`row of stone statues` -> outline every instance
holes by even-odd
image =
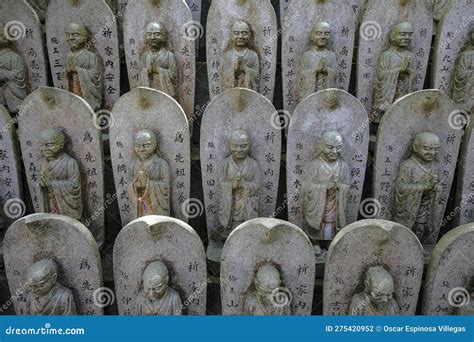
[[[17,314],[32,315],[102,315],[102,308],[113,303],[116,298],[112,290],[101,287],[101,275],[97,247],[87,229],[77,221],[59,215],[35,214],[21,219],[12,224],[6,235],[4,258],[10,289]],[[421,246],[413,233],[405,227],[385,220],[364,220],[347,226],[330,246],[324,278],[324,315],[414,315],[416,308],[423,270],[423,255]],[[114,250],[115,291],[120,315],[202,315],[206,313],[206,298],[207,276],[204,249],[200,239],[193,229],[183,222],[160,216],[148,216],[128,224],[117,238]],[[281,220],[259,218],[242,223],[227,239],[222,256],[221,283],[222,313],[226,315],[311,315],[315,273],[315,260],[310,240],[300,228]],[[471,256],[474,233],[474,226],[469,224],[454,229],[439,242],[429,263],[422,308],[423,314],[472,314],[472,281],[474,277],[472,266],[460,261]],[[100,291],[108,291],[109,298],[106,303],[100,302]],[[16,252],[18,243],[24,244],[24,255]],[[72,252],[63,250],[73,244],[79,246]],[[65,231],[59,236],[55,235],[58,229]],[[235,254],[238,249],[245,253]]]
[[[367,20],[362,23],[359,34],[360,44],[357,73],[357,96],[365,106],[372,122],[379,122],[380,118],[397,99],[421,88],[426,74],[432,25],[428,10],[424,4],[393,4],[384,6],[397,9],[400,13],[382,28],[385,19],[377,17],[382,3],[372,0],[365,12]],[[315,3],[307,4],[299,0],[292,2],[282,26],[282,75],[284,79],[284,108],[291,113],[304,98],[322,89],[336,88],[348,90],[354,42],[356,22],[354,14],[347,14],[350,4],[344,4],[342,19],[334,16],[323,4]],[[131,87],[144,86],[162,91],[174,98],[181,104],[189,118],[193,115],[195,84],[195,47],[187,29],[192,17],[185,3],[175,4],[144,2],[127,4],[124,27],[124,48]],[[48,9],[49,16],[56,18],[63,13],[81,20],[61,26],[63,22],[45,21],[51,71],[54,85],[83,97],[95,111],[111,108],[120,95],[119,48],[116,20],[104,2],[94,10],[98,13],[104,12],[111,21],[103,27],[98,23],[87,24],[87,10],[93,10],[87,2],[83,7],[75,0],[59,9],[53,9],[54,1]],[[269,1],[258,3],[256,13],[251,13],[251,1],[238,4],[216,1],[211,6],[208,23],[208,68],[210,93],[212,98],[230,88],[242,87],[254,90],[273,100],[276,64],[276,21]],[[472,111],[472,62],[474,33],[472,24],[463,24],[462,12],[472,10],[470,5],[463,0],[452,5],[445,18],[446,25],[439,28],[433,87],[444,91],[464,110]],[[44,52],[34,50],[26,39],[14,40],[6,29],[1,38],[0,75],[2,82],[1,100],[13,114],[19,111],[18,106],[30,91],[47,84],[47,78],[30,85],[37,63],[45,70]],[[316,13],[309,28],[293,25],[303,11]],[[10,0],[3,6],[5,12],[13,16],[19,5]],[[230,27],[220,28],[214,17],[228,17]],[[36,35],[35,39],[43,40],[39,23],[36,28],[28,28]],[[452,33],[452,21],[458,18],[459,33]],[[177,11],[174,22],[161,13]],[[36,56],[36,60],[28,64],[25,53]],[[143,22],[153,12],[159,20]],[[376,30],[374,39],[364,30]],[[437,61],[449,60],[449,66]],[[370,20],[374,14],[380,21]],[[35,16],[33,9],[29,8],[31,16]],[[350,42],[344,40],[352,34]],[[333,24],[328,19],[340,21]],[[254,22],[255,17],[263,21]],[[203,27],[192,27],[199,31]],[[9,28],[6,21],[2,26]],[[328,6],[337,6],[331,2]]]

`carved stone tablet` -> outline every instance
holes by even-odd
[[[201,122],[201,162],[204,198],[206,211],[207,228],[210,241],[207,253],[209,259],[219,263],[223,241],[239,222],[258,217],[270,217],[274,215],[278,190],[278,181],[280,166],[281,142],[281,129],[274,123],[276,111],[271,103],[265,97],[249,89],[237,88],[228,90],[213,100],[207,107]]]
[[[457,110],[455,104],[448,96],[437,90],[423,90],[408,95],[400,99],[392,105],[381,121],[378,134],[373,189],[377,218],[399,221],[423,234],[422,244],[435,246],[453,180],[464,126],[457,121],[464,119],[463,114]],[[431,149],[421,151],[422,147]]]
[[[428,64],[433,25],[432,16],[424,1],[372,0],[366,6],[359,32],[359,44],[357,70],[357,97],[363,104],[370,116],[376,121],[377,114],[373,110],[376,106],[380,112],[378,116],[383,115],[400,94],[404,95],[416,90],[423,89],[424,81]],[[412,31],[411,42],[408,42],[406,37],[401,38],[396,32],[396,25],[403,22],[412,24],[408,31]],[[404,53],[394,52],[400,41],[404,48],[398,48]],[[408,30],[405,26],[400,30],[404,32]],[[391,32],[393,42],[390,44]],[[391,69],[392,75],[387,71]]]
[[[448,232],[438,243],[433,251],[427,270],[423,300],[422,311],[423,315],[450,315],[455,314],[468,315],[472,315],[474,286],[474,266],[471,261],[474,259],[474,251],[472,247],[474,244],[474,224],[470,223],[456,228]]]
[[[97,245],[88,229],[81,223],[73,219],[62,215],[48,214],[33,214],[20,219],[11,225],[6,233],[3,245],[5,267],[10,290],[17,315],[102,315],[103,311],[100,297],[111,290],[102,288],[102,277],[99,253]],[[43,280],[48,283],[38,288],[34,284]]]
[[[267,218],[258,218],[246,222],[233,231],[225,243],[222,253],[222,259],[220,275],[221,279],[221,289],[222,311],[223,315],[311,315],[315,270],[315,260],[313,248],[308,238],[300,228],[285,221]],[[271,294],[263,295],[263,291],[267,293],[271,284]],[[260,289],[266,287],[266,292]]]
[[[456,1],[444,0],[426,0],[426,2],[432,14],[433,18],[435,21],[439,21],[443,16]]]
[[[49,57],[53,79],[55,87],[64,89],[82,97],[89,103],[94,111],[102,109],[110,110],[120,95],[120,62],[118,46],[118,34],[115,16],[104,0],[92,2],[87,0],[50,0],[47,12],[46,31]]]
[[[300,101],[309,95],[322,89],[337,88],[348,90],[351,74],[351,67],[354,45],[356,17],[350,5],[351,1],[347,0],[342,1],[318,1],[292,0],[282,25],[283,29],[282,40],[282,66],[284,101],[285,109],[292,112]],[[322,23],[326,23],[324,27]]]
[[[24,215],[26,211],[26,207],[23,201],[22,172],[20,161],[20,152],[13,120],[5,107],[0,106],[0,125],[1,129],[0,140],[0,207],[0,227],[2,230],[0,234],[2,237],[6,229],[13,221]]]
[[[206,315],[206,296],[207,280],[206,261],[204,247],[197,233],[187,224],[176,219],[162,216],[146,216],[132,222],[123,228],[116,239],[114,247],[114,275],[120,315]],[[143,292],[143,279],[146,283],[148,277],[146,269],[153,263],[158,263],[162,262],[168,271],[168,288],[165,294],[160,298],[154,298],[150,301],[155,305],[147,307],[151,311],[141,309],[140,300],[149,299]],[[182,305],[175,305],[178,301]]]
[[[132,88],[140,86],[148,87],[163,91],[177,100],[183,108],[189,119],[193,112],[195,88],[195,41],[198,37],[194,36],[199,28],[193,21],[191,12],[184,1],[164,0],[156,1],[140,0],[131,2],[127,5],[124,22],[124,46],[126,54],[129,81]],[[160,35],[159,39],[153,36],[156,24],[160,25]]]
[[[41,87],[26,98],[24,103],[34,103],[29,107],[25,106],[24,114],[19,117],[19,135],[26,175],[35,212],[46,212],[63,214],[80,220],[89,228],[99,244],[104,241],[104,208],[103,155],[101,135],[92,108],[81,98],[58,88]]]
[[[432,84],[433,88],[439,89],[451,96],[456,103],[464,109],[470,111],[474,111],[474,68],[473,64],[474,54],[474,7],[472,1],[468,0],[461,0],[459,1],[453,1],[452,5],[445,15],[441,19],[435,42],[435,51],[433,63],[433,67]]]
[[[0,63],[1,67],[0,76],[0,103],[6,106],[10,113],[14,113],[19,111],[19,106],[26,96],[30,92],[41,86],[47,85],[48,81],[43,35],[40,22],[34,10],[24,1],[8,0],[0,2],[0,24],[1,28],[0,37]]]
[[[168,215],[187,221],[187,214],[183,209],[183,205],[189,197],[190,191],[190,179],[191,167],[189,130],[186,116],[178,103],[169,96],[163,93],[152,89],[139,87],[122,96],[117,102],[112,111],[114,123],[110,128],[110,134],[111,154],[114,176],[122,222],[123,226],[136,218],[146,215]],[[151,150],[142,150],[144,142],[137,141],[137,137],[144,129],[156,137],[156,147]],[[139,174],[143,174],[144,178],[142,182],[142,178]]]
[[[288,133],[287,172],[288,206],[289,221],[306,230],[305,226],[314,233],[319,227],[311,229],[308,221],[321,221],[326,212],[325,199],[330,200],[332,196],[332,188],[327,186],[333,178],[338,189],[334,204],[338,203],[337,208],[333,208],[337,214],[338,229],[357,220],[364,182],[369,140],[369,129],[367,114],[361,103],[353,96],[342,90],[331,89],[318,92],[308,97],[298,106],[293,114]],[[334,169],[335,175],[331,171],[331,161],[327,160],[320,144],[322,137],[332,131],[337,132],[342,138],[342,145],[338,155],[338,166]],[[328,153],[333,153],[332,148]]]
[[[38,16],[41,22],[44,23],[46,15],[47,5],[48,7],[49,0],[27,0],[28,4],[32,7]]]
[[[273,97],[276,71],[277,47],[278,35],[276,14],[269,0],[214,0],[208,12],[207,31],[206,35],[207,45],[207,60],[210,95],[213,98],[227,89],[237,87],[243,87],[257,91],[271,101]]]
[[[466,134],[463,138],[458,164],[458,172],[459,172],[457,184],[456,199],[457,208],[459,208],[459,213],[456,218],[458,224],[464,224],[474,222],[474,131],[473,129],[474,123],[473,121],[466,130]]]
[[[415,235],[407,228],[393,222],[381,220],[362,220],[346,226],[336,237],[329,248],[324,276],[323,301],[323,315],[364,315],[370,314],[415,315],[416,308],[423,272],[423,249]],[[391,279],[393,283],[393,301],[384,303],[379,310],[369,299],[363,303],[357,299],[367,288],[363,283],[368,279]],[[371,272],[380,274],[372,277]],[[382,285],[379,290],[386,287]],[[368,297],[372,300],[372,294]]]

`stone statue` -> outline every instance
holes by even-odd
[[[394,283],[393,278],[389,272],[380,266],[369,267],[365,274],[364,285],[364,291],[360,293],[355,294],[352,298],[349,305],[348,315],[371,316],[381,316],[386,315],[388,316],[399,315],[400,309],[398,302],[393,298],[394,292]]]
[[[81,176],[78,162],[64,151],[66,135],[58,128],[51,128],[43,131],[40,137],[41,151],[45,159],[41,167],[41,173],[39,185],[41,194],[43,198],[41,212],[59,214],[68,216],[78,220],[82,220],[83,208],[81,185]]]
[[[299,80],[300,84],[299,95],[300,100],[320,90],[335,87],[335,75],[337,64],[336,54],[327,48],[331,34],[329,23],[323,22],[317,22],[314,26],[311,32],[311,47],[303,54],[299,71]]]
[[[143,288],[139,291],[136,306],[136,315],[151,316],[182,315],[182,303],[180,298],[178,292],[169,286],[169,274],[168,269],[164,263],[160,261],[155,261],[147,266],[143,274]]]
[[[281,284],[280,274],[276,267],[270,264],[266,264],[260,267],[259,267],[254,280],[255,290],[247,295],[244,302],[244,315],[255,316],[286,316],[291,315],[291,311],[290,307],[291,301],[290,295],[285,293],[286,295],[283,301],[278,298]]]
[[[440,140],[435,134],[428,132],[423,132],[415,135],[412,148],[413,152],[409,158],[401,163],[396,181],[394,221],[412,229],[422,243],[425,243],[430,234],[433,233],[438,225],[437,218],[437,206],[439,201],[439,197],[442,190],[439,184],[438,173],[438,167],[436,159],[440,146]]]
[[[159,215],[170,216],[170,173],[168,164],[165,160],[158,156],[158,144],[156,134],[150,130],[147,129],[139,131],[135,136],[134,141],[134,149],[136,158],[133,157],[129,171],[131,179],[129,191],[132,197],[132,219],[148,215]]]
[[[103,101],[103,63],[101,57],[96,53],[89,50],[86,44],[89,38],[89,34],[85,27],[74,23],[67,25],[66,33],[67,41],[71,51],[67,54],[66,67],[64,73],[64,88],[73,93],[84,98],[95,112],[101,108]]]
[[[26,315],[50,315],[54,316],[65,315],[77,315],[74,297],[72,291],[64,286],[57,280],[58,274],[58,268],[56,262],[50,259],[43,259],[30,266],[27,272],[29,290],[26,295]]]
[[[472,277],[466,289],[470,296],[465,299],[465,304],[458,308],[455,312],[456,315],[467,316],[474,316],[474,277]]]
[[[305,169],[305,189],[303,209],[305,221],[304,229],[312,241],[316,244],[315,249],[317,254],[321,254],[320,247],[320,242],[328,243],[332,240],[339,230],[346,225],[345,209],[347,200],[347,193],[349,189],[349,169],[348,165],[340,156],[343,145],[342,137],[338,132],[332,131],[327,131],[321,136],[320,143],[320,153],[318,157],[308,163]]]
[[[464,50],[461,54],[457,60],[455,68],[453,90],[453,100],[457,103],[468,101],[472,101],[474,97],[474,26],[473,26],[469,32],[468,43]]]
[[[413,33],[413,28],[411,24],[407,22],[402,22],[395,25],[390,32],[389,43],[389,48],[382,53],[378,61],[374,91],[374,95],[372,111],[372,121],[378,122],[392,103],[399,98],[413,91],[413,83],[416,74],[414,68],[415,56],[410,50]]]
[[[147,49],[144,53],[142,60],[142,66],[140,74],[140,85],[162,91],[176,99],[178,98],[178,63],[173,52],[169,51],[166,47],[168,34],[163,24],[157,22],[153,22],[147,25],[146,32],[146,39]]]
[[[260,174],[260,169],[257,161],[250,156],[251,142],[249,135],[245,130],[236,130],[231,135],[229,139],[230,155],[223,160],[219,182],[219,227],[216,231],[218,240],[225,240],[230,233],[239,225],[248,220],[259,217]]]
[[[26,81],[27,77],[27,71],[25,63],[21,56],[11,49],[9,41],[2,30],[0,33],[0,103],[4,103],[8,109],[10,113],[17,113],[19,109],[18,107],[27,96],[27,85]]]
[[[232,36],[230,45],[223,55],[222,68],[222,91],[236,87],[241,87],[251,89],[258,92],[260,80],[260,64],[259,57],[256,51],[252,49],[250,45],[251,35],[251,31],[249,25],[242,21],[236,21],[232,27]]]

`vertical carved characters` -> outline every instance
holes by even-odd
[[[305,185],[304,205],[305,231],[316,246],[317,255],[321,253],[320,244],[322,241],[327,249],[326,244],[332,240],[339,230],[346,225],[346,220],[345,209],[347,201],[347,193],[349,189],[349,168],[347,164],[341,157],[341,153],[343,146],[342,136],[338,132],[332,131],[328,131],[321,136],[320,143],[320,155],[315,159],[307,164],[305,171],[306,178]]]
[[[27,275],[27,281],[29,285],[29,290],[26,295],[26,315],[76,315],[76,307],[74,297],[72,291],[61,284],[58,280],[58,265],[51,259],[44,259],[35,263],[28,268]]]
[[[392,276],[386,269],[381,266],[375,266],[370,268],[365,272],[364,279],[364,288],[363,292],[355,294],[350,301],[348,315],[374,316],[385,315],[390,316],[399,315],[400,309],[399,305],[394,296],[394,281]]]
[[[132,160],[129,172],[131,176],[129,188],[129,192],[132,196],[132,219],[148,215],[159,215],[170,216],[170,175],[169,166],[167,162],[159,156],[157,137],[153,131],[146,129],[138,132],[134,138],[134,148],[135,156]]]
[[[231,232],[239,225],[248,220],[255,218],[259,216],[260,176],[260,169],[257,161],[250,156],[251,146],[251,141],[248,133],[244,130],[236,130],[230,136],[229,141],[230,155],[226,158],[223,161],[219,183],[219,221],[220,225],[216,232],[216,237],[218,241],[224,241]]]
[[[40,141],[40,148],[44,158],[41,168],[40,191],[43,198],[44,207],[40,210],[45,213],[51,213],[65,215],[81,221],[83,214],[83,207],[81,185],[81,177],[78,161],[66,153],[65,148],[66,137],[62,130],[55,128],[50,128],[41,132]]]
[[[147,25],[146,30],[145,39],[147,48],[142,57],[142,66],[140,74],[140,85],[162,91],[178,100],[178,64],[176,59],[174,53],[167,49],[168,33],[163,24],[159,22],[153,22]]]
[[[280,274],[277,268],[270,264],[266,264],[259,267],[254,278],[254,282],[255,290],[247,294],[245,298],[243,314],[253,316],[286,316],[291,315],[290,304],[291,304],[289,298],[283,303],[279,304],[279,292],[282,285]]]
[[[169,273],[168,269],[164,263],[160,261],[154,261],[147,266],[143,274],[142,280],[143,282],[143,288],[139,291],[136,306],[136,315],[153,316],[176,315],[182,315],[182,303],[180,298],[178,292],[169,286]]]
[[[300,81],[299,98],[300,101],[307,96],[320,90],[335,87],[335,75],[337,63],[336,54],[327,48],[331,37],[330,25],[325,22],[317,22],[314,26],[311,32],[310,40],[311,44],[310,48],[304,53],[301,59],[301,65],[299,73],[299,83]]]
[[[260,63],[258,54],[251,46],[252,33],[248,24],[243,21],[238,21],[233,24],[229,46],[223,55],[222,68],[222,90],[238,87],[247,88],[258,92],[260,79]]]
[[[440,138],[431,132],[423,132],[415,135],[412,147],[412,155],[400,165],[396,183],[394,220],[399,223],[413,230],[423,245],[437,227],[437,207],[442,189],[439,184],[438,173],[438,167],[436,159],[440,146]]]
[[[453,92],[452,96],[454,101],[457,103],[462,103],[473,100],[474,96],[474,24],[470,30],[466,46],[456,61],[454,77]]]
[[[10,113],[14,113],[18,112],[19,106],[26,97],[27,95],[27,85],[26,81],[27,75],[27,70],[26,65],[22,57],[11,48],[10,42],[5,35],[4,30],[1,30],[0,35],[0,103],[5,104]]]
[[[66,59],[66,65],[63,77],[65,83],[63,88],[83,98],[87,101],[94,111],[98,110],[102,107],[103,99],[103,65],[101,57],[96,53],[89,50],[86,44],[89,38],[89,33],[85,27],[71,22],[67,27],[65,32],[70,51],[68,53]]]
[[[413,91],[413,85],[415,74],[414,68],[415,56],[410,50],[413,33],[413,26],[408,22],[402,22],[395,25],[390,32],[389,47],[381,55],[378,61],[374,91],[374,95],[372,111],[372,118],[374,122],[378,122],[385,113],[390,105],[399,98]]]

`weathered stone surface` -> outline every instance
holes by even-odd
[[[269,0],[258,1],[254,0],[214,0],[209,10],[206,31],[208,72],[210,95],[212,99],[227,89],[244,84],[234,85],[235,83],[252,83],[244,87],[257,91],[272,101],[274,92],[277,58],[277,46],[278,38],[276,14]],[[236,55],[232,41],[234,24],[243,21],[248,25],[250,32],[249,41],[246,45],[247,51],[243,57]],[[237,69],[239,59],[246,63],[244,76],[246,82],[234,82],[235,67]],[[249,78],[254,79],[249,82]]]
[[[430,10],[434,20],[439,21],[448,10],[455,1],[445,0],[426,0],[427,5]]]
[[[43,147],[40,138],[45,131],[52,128],[61,130],[65,136],[64,152],[78,165],[79,173],[74,175],[75,181],[80,180],[80,189],[65,182],[70,180],[69,171],[61,170],[63,162],[58,162],[51,173],[55,179],[57,174],[61,174],[61,183],[53,180],[52,187],[66,187],[62,190],[54,192],[55,196],[78,196],[77,192],[81,193],[82,215],[82,222],[89,228],[99,244],[104,241],[104,181],[102,140],[97,121],[91,108],[82,98],[57,88],[41,87],[25,99],[24,113],[19,118],[19,135],[26,175],[35,212],[40,212],[48,207],[48,196],[42,183],[46,160],[43,154]],[[68,161],[68,168],[73,166]],[[76,197],[73,201],[80,201]]]
[[[453,1],[452,5],[446,13],[441,19],[439,24],[435,42],[435,51],[432,70],[432,84],[433,88],[439,89],[451,96],[456,103],[464,109],[470,111],[474,111],[474,88],[472,84],[474,80],[474,68],[472,64],[474,57],[474,32],[472,24],[474,20],[474,6],[470,0],[462,0],[458,1]]]
[[[187,222],[188,215],[182,204],[188,200],[190,192],[190,176],[191,170],[190,141],[188,123],[183,110],[175,100],[162,92],[147,88],[139,87],[122,96],[117,102],[112,111],[113,124],[110,128],[110,136],[111,156],[120,212],[123,226],[127,224],[136,217],[132,212],[134,196],[130,187],[136,175],[132,175],[132,164],[137,162],[138,158],[134,149],[135,137],[139,131],[146,129],[152,131],[157,136],[158,146],[156,154],[168,165],[171,215]]]
[[[67,89],[65,82],[65,74],[67,66],[67,56],[70,51],[65,33],[69,24],[75,23],[85,28],[89,35],[85,48],[98,56],[98,66],[102,65],[101,88],[102,101],[98,106],[109,111],[120,95],[120,62],[117,25],[115,16],[104,0],[92,2],[85,0],[70,1],[50,0],[47,12],[46,25],[46,32],[49,57],[54,86],[58,88]],[[96,106],[90,102],[92,108],[97,110]],[[81,83],[81,87],[87,87]]]
[[[347,202],[343,204],[345,211],[346,225],[357,220],[363,187],[368,153],[369,133],[369,127],[367,114],[361,103],[353,96],[342,90],[331,89],[319,92],[308,97],[298,106],[293,114],[288,133],[287,164],[287,193],[289,221],[304,228],[304,210],[305,194],[308,189],[308,184],[305,184],[305,172],[309,163],[323,153],[319,145],[320,139],[325,132],[334,131],[339,133],[343,140],[341,155],[342,160],[348,165],[350,186],[346,195]]]
[[[136,300],[139,292],[142,287],[142,275],[144,270],[151,262],[160,261],[167,266],[169,273],[169,285],[178,293],[183,305],[183,313],[189,315],[206,315],[206,295],[207,281],[206,260],[204,247],[197,233],[187,224],[176,219],[162,216],[146,216],[132,222],[123,228],[115,241],[114,250],[114,274],[120,315],[134,315]]]
[[[202,34],[202,28],[194,22],[190,10],[184,1],[163,0],[159,1],[140,0],[128,3],[126,8],[124,22],[124,45],[128,70],[129,83],[132,88],[139,86],[148,86],[153,88],[152,84],[145,84],[141,74],[146,68],[144,61],[148,49],[145,43],[147,25],[153,22],[161,23],[168,33],[167,42],[167,48],[174,56],[178,76],[176,93],[175,97],[183,108],[189,119],[193,113],[195,86],[195,42]]]
[[[456,196],[457,212],[455,212],[456,216],[456,221],[459,225],[474,222],[474,193],[473,189],[474,179],[474,124],[472,121],[470,125],[466,130],[466,134],[463,138],[458,164],[458,175]],[[446,216],[446,219],[452,220],[452,216]]]
[[[440,315],[463,314],[463,310],[470,307],[472,312],[472,298],[474,275],[474,266],[471,261],[474,259],[474,251],[472,247],[474,244],[474,224],[470,223],[456,228],[448,232],[438,243],[433,251],[428,267],[426,277],[422,308],[422,315]]]
[[[102,315],[102,308],[100,298],[106,291],[102,286],[102,273],[98,247],[92,235],[84,225],[73,219],[62,215],[46,214],[34,214],[19,219],[9,227],[5,237],[3,246],[5,266],[10,291],[17,315],[24,315],[31,312],[27,307],[27,301],[20,300],[29,297],[27,270],[36,262],[43,259],[51,259],[55,261],[58,267],[58,280],[61,285],[72,291],[76,308],[77,315]],[[46,314],[50,310],[45,310]]]
[[[28,4],[32,7],[38,16],[41,22],[44,22],[45,20],[47,7],[48,7],[49,0],[27,0]]]
[[[251,139],[250,158],[259,166],[254,171],[260,175],[259,180],[254,180],[259,186],[259,204],[257,209],[258,217],[269,217],[274,216],[278,187],[281,147],[281,130],[276,123],[278,114],[271,103],[263,96],[251,90],[240,88],[228,90],[213,100],[207,107],[202,119],[200,148],[204,199],[205,203],[207,227],[210,243],[207,254],[209,259],[219,262],[220,258],[220,248],[215,245],[215,235],[220,226],[219,211],[223,201],[220,200],[219,190],[222,185],[224,164],[231,159],[229,139],[235,130],[245,130]]]
[[[0,183],[0,226],[1,230],[0,235],[3,235],[6,229],[11,223],[25,214],[26,208],[23,199],[22,172],[20,161],[20,152],[13,120],[7,110],[2,106],[0,106],[0,125],[1,129],[0,138],[0,148],[1,152],[0,165],[0,176],[2,180]]]
[[[424,1],[377,0],[373,0],[367,3],[359,31],[359,42],[357,72],[357,97],[362,102],[371,117],[377,70],[380,56],[389,46],[389,36],[392,29],[397,23],[410,22],[414,30],[410,50],[416,56],[410,63],[410,67],[413,71],[413,79],[411,83],[411,91],[423,89],[430,51],[433,23],[431,14]]]
[[[412,148],[415,135],[422,132],[429,132],[436,135],[440,141],[440,146],[437,150],[437,157],[432,163],[434,168],[438,169],[436,182],[436,188],[440,190],[434,217],[430,217],[433,221],[432,232],[423,244],[430,245],[436,244],[437,239],[452,184],[464,126],[458,120],[464,120],[463,114],[457,110],[455,104],[448,96],[437,90],[423,90],[408,95],[395,102],[389,109],[381,121],[378,133],[374,175],[373,192],[376,206],[375,213],[378,218],[393,220],[396,212],[395,195],[397,177],[402,163],[412,156]],[[421,181],[418,185],[424,185]]]
[[[2,85],[0,88],[0,104],[7,105],[7,109],[11,112],[16,112],[19,110],[18,106],[28,93],[48,83],[48,78],[44,45],[44,40],[40,21],[34,10],[24,1],[7,0],[0,3],[0,24],[3,37],[0,49],[0,62],[2,66],[0,74],[0,78],[2,78]],[[12,54],[17,54],[18,60],[13,66],[11,61]],[[14,93],[5,94],[10,91]],[[12,97],[15,99],[7,100]],[[12,74],[16,75],[12,78]],[[3,44],[4,39],[6,44]]]
[[[315,270],[315,260],[313,247],[305,233],[298,227],[290,223],[280,220],[268,218],[259,218],[245,222],[233,231],[226,242],[222,254],[221,273],[221,294],[223,315],[242,315],[244,311],[244,298],[255,290],[254,278],[259,267],[265,264],[273,265],[280,272],[281,285],[272,292],[274,306],[281,308],[290,305],[291,315],[311,315]]]
[[[371,266],[380,266],[390,273],[394,281],[394,299],[399,304],[399,315],[415,315],[416,308],[423,272],[423,249],[415,235],[407,228],[393,222],[381,220],[362,220],[346,226],[336,237],[329,248],[324,276],[323,303],[323,315],[348,315],[349,304],[354,295],[362,291],[364,283],[364,274]]]
[[[331,76],[334,80],[330,85],[323,88],[339,88],[347,91],[349,86],[354,45],[356,16],[353,11],[349,0],[320,2],[316,1],[292,0],[282,24],[283,31],[282,38],[282,66],[284,101],[285,110],[292,112],[308,92],[301,94],[304,82],[303,80],[317,78],[316,73],[317,67],[323,59],[327,71],[321,72]],[[335,55],[335,60],[327,56],[319,57],[319,62],[311,66],[312,71],[302,72],[302,69],[308,68],[306,54],[312,46],[311,39],[311,34],[315,24],[321,22],[329,23],[331,35],[328,41],[327,49]]]

